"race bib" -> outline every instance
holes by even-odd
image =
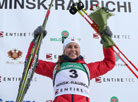
[[[66,94],[75,94],[84,96],[89,97],[89,83],[88,76],[85,69],[82,65],[83,64],[78,63],[74,63],[66,62],[67,63],[63,63],[61,66],[60,70],[57,70],[56,74],[55,75],[54,85],[55,97],[58,96]]]

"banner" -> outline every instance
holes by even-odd
[[[29,45],[33,38],[33,32],[38,26],[42,25],[50,0],[1,0],[0,3],[0,102],[15,102],[18,93],[19,83],[21,79],[24,66],[25,57],[27,53]],[[86,63],[93,62],[103,60],[102,44],[100,44],[100,38],[97,34],[85,20],[78,13],[74,15],[69,13],[69,8],[72,4],[73,0],[54,0],[54,3],[51,9],[50,15],[46,26],[47,34],[43,41],[40,49],[39,58],[46,61],[56,62],[58,58],[63,52],[63,46],[61,40],[62,34],[67,33],[69,34],[69,37],[75,37],[80,41],[81,45],[81,55],[84,56]],[[116,44],[125,55],[133,62],[136,67],[138,67],[138,48],[136,44],[138,43],[137,25],[138,21],[138,12],[137,14],[138,5],[137,7],[138,1],[136,0],[127,0],[123,1],[109,0],[81,0],[85,5],[84,9],[89,13],[91,12],[90,7],[98,4],[103,7],[107,7],[109,11],[116,15],[109,18],[108,25],[113,33],[113,39]],[[115,67],[111,71],[104,75],[91,80],[90,93],[90,98],[91,102],[135,102],[138,100],[137,93],[138,80],[131,72],[121,60],[117,55],[116,57],[116,63]],[[53,87],[52,80],[46,77],[36,74],[34,74],[30,87],[25,96],[24,102],[49,102],[54,99],[54,92]],[[137,74],[138,76],[138,72],[135,71]],[[130,67],[134,70],[132,66]],[[74,0],[76,2],[78,0]]]

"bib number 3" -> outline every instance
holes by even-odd
[[[76,70],[70,70],[69,73],[70,71],[71,75],[68,75],[72,78],[77,78],[78,76],[78,74]]]

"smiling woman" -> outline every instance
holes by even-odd
[[[104,48],[103,46],[104,58],[102,61],[86,63],[84,60],[83,56],[81,56],[81,51],[79,40],[74,38],[66,38],[63,43],[63,54],[60,56],[59,57],[57,62],[52,62],[41,60],[38,61],[38,65],[35,71],[35,73],[51,78],[53,80],[54,94],[54,101],[52,102],[90,102],[89,96],[90,80],[97,77],[102,75],[113,69],[113,68],[115,64],[115,57],[112,46],[109,48]],[[37,37],[40,34],[44,34],[44,38],[46,34],[46,32],[40,25],[34,32],[34,38],[30,45],[26,58],[27,59],[34,43],[34,41]]]
[[[35,58],[36,64],[35,68],[35,73],[51,78],[53,82],[54,94],[54,101],[52,102],[90,102],[90,94],[89,90],[90,86],[90,80],[97,77],[105,74],[112,69],[115,65],[115,57],[113,48],[113,44],[112,44],[105,39],[107,37],[111,39],[112,32],[111,32],[109,28],[105,23],[107,19],[106,18],[103,22],[102,16],[100,16],[101,18],[95,20],[99,21],[101,21],[97,23],[100,25],[101,29],[100,28],[100,33],[102,36],[103,51],[104,55],[104,59],[100,61],[87,63],[84,60],[83,56],[81,56],[80,45],[79,40],[78,40],[74,38],[67,38],[63,40],[63,52],[59,57],[57,61],[57,62],[48,61],[40,60],[36,60]],[[26,57],[26,62],[36,42],[39,37],[41,38],[46,36],[47,32],[42,26],[40,26],[34,30],[34,38],[31,43]],[[100,9],[103,10],[105,13],[105,9],[103,8]],[[29,66],[30,70],[32,69]],[[97,14],[98,10],[96,13]]]
[[[80,49],[79,42],[74,39],[66,39],[63,46],[64,46],[63,50],[64,48],[64,54],[68,56],[69,58],[74,60],[80,56]]]

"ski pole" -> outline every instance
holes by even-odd
[[[128,62],[136,69],[137,72],[138,70],[136,67],[125,55],[119,48],[116,44],[114,44],[115,48],[119,51]],[[84,9],[81,10],[88,16],[91,21],[93,21],[93,25],[96,25],[94,27],[98,28],[98,27],[94,21],[92,20]],[[95,29],[96,32],[98,32],[98,29]],[[102,35],[98,33],[100,36]],[[119,55],[118,55],[118,56],[122,57]],[[126,62],[125,64],[127,65]],[[115,50],[115,52],[116,52],[116,51]],[[123,60],[123,62],[124,62],[124,61]],[[137,78],[138,78],[138,77],[137,76]]]
[[[99,32],[99,28],[95,22],[91,19],[87,13],[83,8],[84,8],[84,4],[83,6],[82,2],[80,2],[78,3],[78,1],[75,5],[74,3],[71,7],[70,12],[71,14],[75,14],[77,12],[86,20],[97,33],[100,37],[101,35]],[[123,56],[135,69],[137,72],[138,70],[134,64],[128,59],[118,47],[114,42],[114,46]],[[114,49],[113,50],[120,58],[125,64],[129,69],[137,78],[138,80],[138,76],[136,74],[129,66],[121,57]],[[87,18],[85,16],[86,14]],[[88,17],[89,19],[90,20],[87,19]],[[80,3],[80,6],[79,4]]]
[[[55,0],[51,0],[49,7],[47,11],[42,25],[44,29],[46,26],[47,22],[50,12],[51,6],[52,8],[53,2]]]
[[[128,68],[134,75],[138,80],[138,76],[131,68],[123,59],[115,50],[114,51],[125,64]]]

